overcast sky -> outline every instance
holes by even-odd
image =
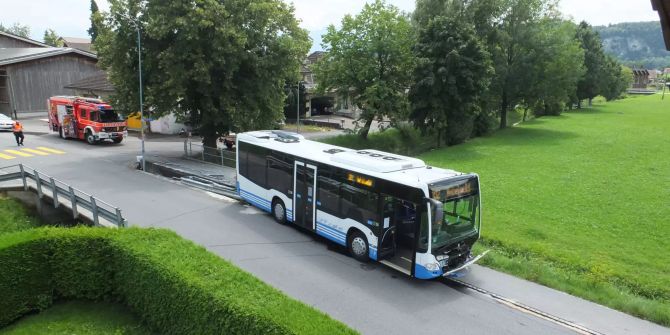
[[[87,37],[86,31],[90,25],[89,18],[89,12],[90,0],[0,0],[0,23],[6,26],[16,22],[31,26],[31,38],[41,41],[45,29],[52,28],[61,36],[80,37]],[[561,0],[561,9],[563,13],[577,21],[585,20],[593,25],[606,25],[610,23],[659,20],[657,13],[652,10],[650,0]],[[337,24],[346,13],[354,14],[360,11],[366,0],[294,0],[296,15],[301,21],[304,28],[310,31],[315,44],[314,49],[319,49],[320,36],[329,24]],[[413,11],[415,0],[388,0],[393,4],[406,11]],[[99,7],[103,10],[108,10],[107,0],[98,0]]]

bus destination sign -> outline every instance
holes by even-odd
[[[471,194],[476,193],[477,189],[475,180],[468,180],[466,183],[461,184],[446,188],[434,190],[435,189],[431,190],[431,194],[432,198],[437,200],[444,201],[448,199],[457,198],[463,197]]]
[[[351,173],[348,173],[347,178],[347,180],[351,182],[369,187],[373,187],[373,181],[371,178],[365,177]]]

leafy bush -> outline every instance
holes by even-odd
[[[436,140],[435,135],[431,134],[422,135],[420,131],[414,128],[409,124],[401,124],[393,128],[380,132],[370,133],[367,139],[363,139],[360,135],[354,134],[341,135],[320,140],[325,143],[349,148],[358,150],[363,149],[373,149],[404,155],[412,156],[427,151],[432,147]]]
[[[117,301],[126,305],[156,331],[163,334],[351,334],[355,332],[324,314],[286,296],[233,265],[169,231],[136,229],[111,230],[95,228],[40,228],[0,236],[0,309],[0,326],[7,325],[28,312],[42,310],[49,307],[54,299],[84,299]]]

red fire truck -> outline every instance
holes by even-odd
[[[98,99],[70,96],[56,96],[48,99],[49,122],[49,126],[52,131],[58,132],[61,138],[74,138],[86,141],[92,145],[105,140],[111,140],[115,143],[120,143],[127,135],[127,122],[116,113],[110,105]]]

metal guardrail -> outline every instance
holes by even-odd
[[[100,222],[104,220],[118,227],[127,227],[127,222],[123,217],[120,209],[92,196],[61,181],[22,164],[18,164],[0,168],[0,183],[15,180],[21,180],[23,188],[26,192],[31,186],[35,189],[40,200],[45,196],[50,197],[53,202],[54,208],[58,208],[63,202],[70,203],[73,217],[76,220],[79,216],[80,208],[90,212],[94,225],[99,226],[106,226]],[[34,185],[28,185],[34,183]]]
[[[184,141],[184,155],[189,158],[192,158],[223,166],[232,167],[236,167],[236,156],[235,151],[232,151],[225,148],[216,148],[205,146],[199,143],[195,143],[188,139]]]

